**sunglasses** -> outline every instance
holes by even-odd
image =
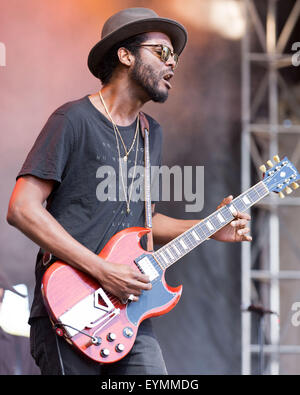
[[[153,47],[154,49],[154,51],[150,51],[156,53],[165,64],[169,59],[171,57],[169,56],[173,57],[175,64],[174,68],[176,68],[178,64],[179,56],[171,50],[168,46],[160,44],[139,44],[141,45],[137,45],[137,47]]]

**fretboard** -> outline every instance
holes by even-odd
[[[235,218],[234,213],[235,211],[244,212],[259,201],[269,194],[269,190],[265,185],[263,181],[262,181],[257,184],[236,198],[228,205],[222,207],[206,218],[198,223],[182,234],[155,252],[153,256],[159,264],[162,269],[166,269],[170,266],[210,237],[230,222]]]

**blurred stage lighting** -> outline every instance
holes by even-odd
[[[22,297],[8,290],[5,290],[4,296],[2,304],[0,308],[0,325],[4,331],[10,334],[17,336],[22,336],[29,337],[30,327],[28,323],[29,313],[29,307],[28,292],[27,288],[25,284],[20,284],[13,286],[16,290],[27,297]]]
[[[245,22],[243,14],[242,3],[240,0],[190,0],[184,3],[184,7],[181,0],[174,0],[174,10],[184,19],[189,23],[197,28],[203,28],[215,31],[224,37],[228,39],[236,40],[241,38],[245,32]]]

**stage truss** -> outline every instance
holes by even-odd
[[[296,67],[292,62],[293,51],[287,45],[300,15],[300,0],[296,0],[282,30],[279,33],[276,16],[282,0],[259,0],[260,4],[265,2],[265,14],[263,18],[257,7],[258,2],[251,0],[242,0],[246,29],[242,42],[242,141],[241,154],[242,168],[241,177],[242,191],[247,189],[262,177],[258,167],[277,154],[284,154],[287,147],[291,148],[289,158],[299,170],[300,160],[300,101],[295,98],[295,87],[290,88],[281,71]],[[256,210],[256,221],[260,221],[253,243],[242,243],[242,305],[244,309],[254,302],[262,302],[266,308],[279,314],[284,296],[281,291],[282,281],[300,280],[300,270],[282,270],[280,245],[281,229],[279,225],[281,212],[287,207],[295,207],[294,213],[299,212],[300,200],[298,191],[282,200],[273,194],[263,200]],[[264,328],[265,354],[264,374],[280,374],[280,355],[300,354],[300,346],[296,344],[285,345],[281,344],[281,334],[286,331],[285,326],[290,325],[290,319],[280,323],[276,315],[267,315]],[[259,344],[253,344],[253,313],[242,311],[242,374],[254,374],[253,360],[259,356],[260,350]],[[282,102],[289,106],[290,119],[282,119]],[[265,291],[258,295],[257,290],[263,282]],[[254,86],[258,68],[260,77],[260,83]],[[253,168],[259,170],[253,178]]]

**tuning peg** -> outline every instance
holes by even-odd
[[[285,194],[284,196],[283,192],[279,192],[279,196],[281,199],[285,198]]]
[[[280,161],[280,159],[278,155],[275,155],[273,158],[276,163],[279,163]]]
[[[287,186],[285,189],[285,191],[287,194],[291,194],[292,193],[292,189],[291,188]]]
[[[270,168],[272,168],[274,166],[271,160],[268,160],[267,163]]]
[[[265,165],[260,166],[259,169],[263,172],[261,173],[266,173],[267,170]]]
[[[293,189],[295,190],[299,188],[299,184],[295,182],[294,182],[291,184]]]

